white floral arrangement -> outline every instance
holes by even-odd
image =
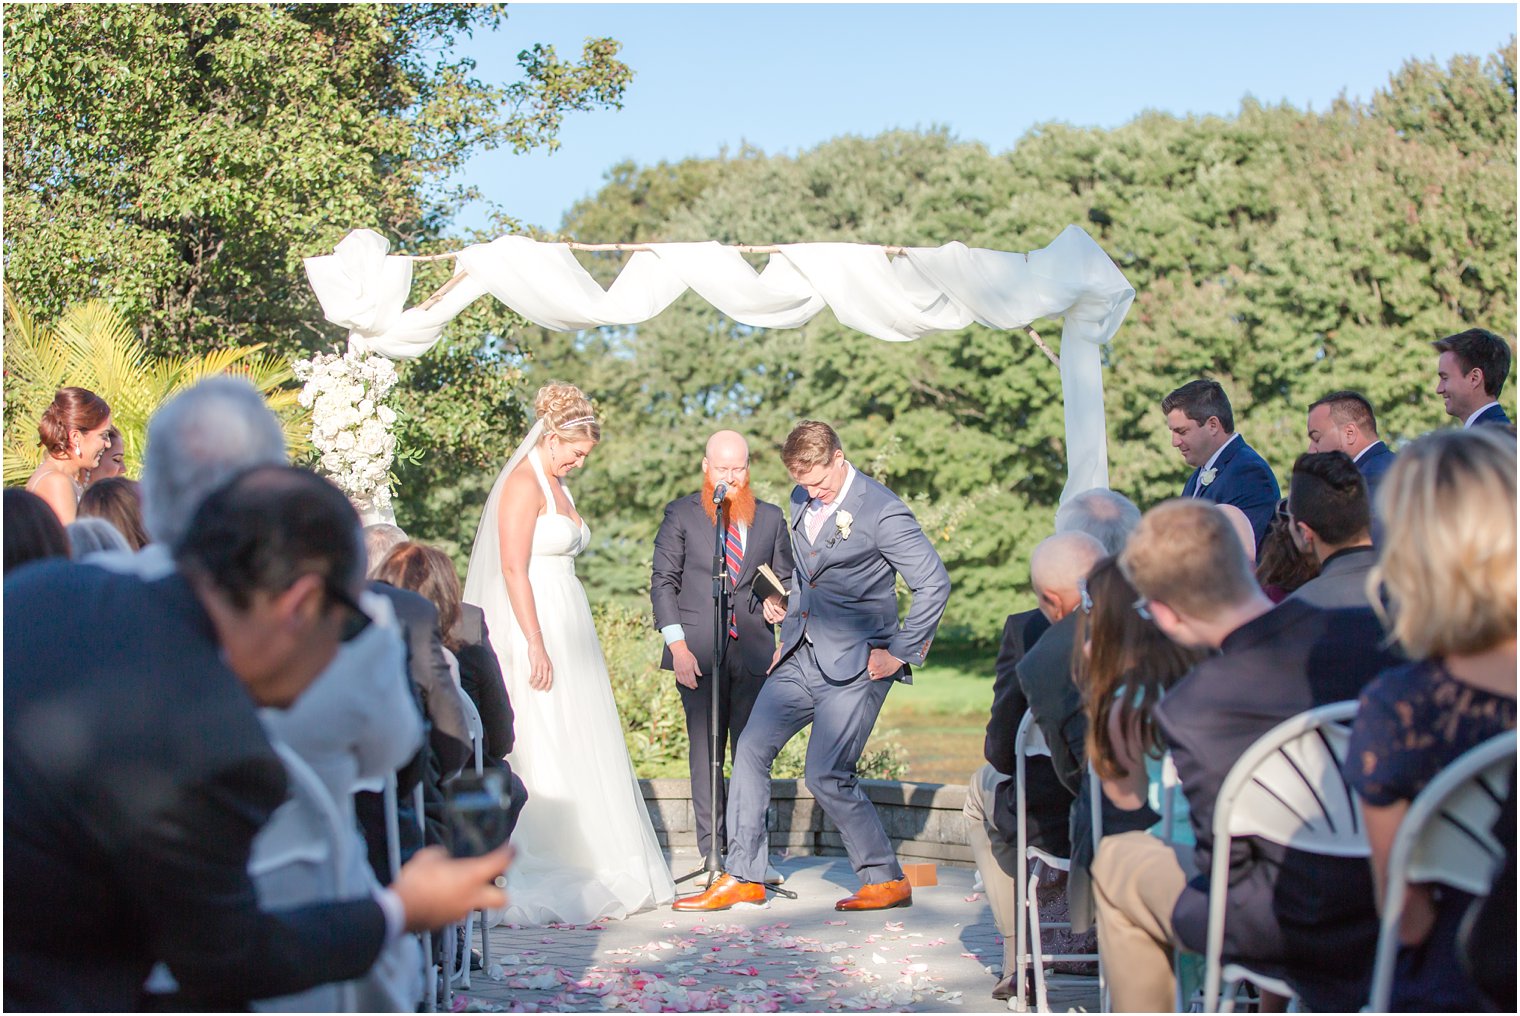
[[[396,412],[381,403],[398,381],[394,363],[383,356],[359,354],[351,351],[342,355],[318,353],[292,364],[296,378],[305,383],[299,397],[300,405],[312,410],[312,442],[320,453],[320,469],[354,501],[359,510],[389,515],[391,494],[389,480],[397,443],[391,427],[396,421]]]

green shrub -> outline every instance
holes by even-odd
[[[689,745],[681,701],[673,675],[659,669],[663,641],[646,613],[625,606],[599,605],[593,612],[631,760],[637,775],[644,778],[687,777]],[[861,778],[906,779],[909,763],[901,746],[891,739],[893,731],[884,731],[870,742],[857,767]],[[803,778],[809,730],[805,728],[785,745],[775,761],[772,774],[777,778]]]

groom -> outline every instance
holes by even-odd
[[[791,529],[796,578],[771,675],[761,690],[735,755],[727,818],[730,840],[724,875],[702,894],[676,901],[676,911],[711,911],[766,906],[766,814],[770,799],[770,770],[776,754],[803,726],[813,723],[804,770],[807,787],[839,830],[862,888],[836,905],[836,910],[872,910],[911,905],[911,891],[875,809],[857,783],[855,767],[893,680],[909,681],[909,665],[923,663],[948,598],[951,583],[943,564],[906,504],[883,485],[860,473],[846,460],[838,435],[828,424],[804,420],[790,433],[781,456],[796,486],[791,495]],[[900,574],[913,595],[907,620],[898,622],[895,581]]]

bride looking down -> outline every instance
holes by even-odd
[[[498,920],[515,924],[582,923],[605,917],[619,918],[672,900],[675,887],[651,824],[627,751],[604,659],[584,590],[575,574],[575,559],[590,544],[590,532],[562,480],[585,462],[601,437],[591,402],[576,386],[555,382],[540,388],[535,401],[536,422],[496,479],[484,509],[469,563],[464,600],[482,607],[500,656],[515,717],[516,743],[508,760],[529,791],[513,840],[517,858],[508,875],[509,906]]]

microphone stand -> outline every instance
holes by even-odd
[[[725,554],[727,525],[726,485],[720,484],[714,492],[715,515],[713,569],[713,597],[715,602],[713,654],[709,676],[709,848],[702,866],[676,879],[676,885],[707,874],[706,888],[710,888],[723,866],[719,848],[718,792],[721,785],[723,761],[720,727],[719,673],[727,647],[727,623],[732,593]]]

